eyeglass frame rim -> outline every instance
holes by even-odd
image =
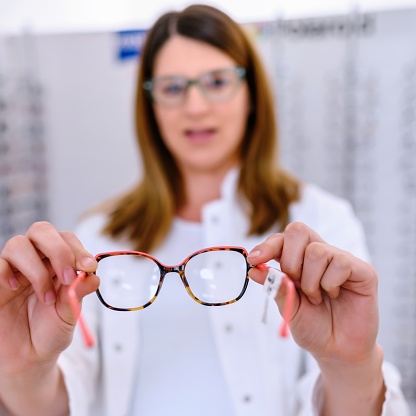
[[[188,90],[190,86],[194,85],[198,86],[202,93],[205,98],[207,98],[205,93],[201,87],[199,81],[203,76],[208,74],[227,70],[235,72],[238,76],[240,82],[245,79],[247,74],[247,70],[241,66],[237,65],[232,67],[222,68],[215,69],[201,73],[200,77],[194,78],[188,78],[183,76],[175,75],[170,75],[155,77],[151,77],[142,83],[142,87],[147,93],[151,101],[156,104],[160,105],[164,107],[174,107],[177,105],[167,105],[162,103],[155,99],[154,95],[152,92],[153,83],[155,79],[161,79],[176,78],[185,79],[187,82],[185,90],[185,97]],[[179,102],[178,106],[179,105],[183,102]]]
[[[161,290],[166,274],[173,272],[178,274],[185,287],[186,292],[190,295],[193,300],[204,306],[223,306],[232,304],[238,301],[246,292],[250,278],[248,274],[249,270],[255,267],[247,261],[248,252],[244,247],[238,246],[214,246],[201,249],[194,252],[187,256],[182,262],[175,265],[169,266],[161,262],[153,256],[147,253],[133,250],[121,250],[98,253],[95,258],[98,263],[105,258],[126,255],[146,257],[156,263],[159,267],[160,275],[157,289],[153,297],[146,303],[140,307],[128,308],[121,308],[110,305],[104,300],[98,287],[95,293],[102,304],[106,307],[111,310],[123,312],[131,312],[145,309],[153,303],[156,299]],[[203,301],[196,297],[191,290],[188,282],[186,279],[184,272],[186,264],[194,257],[201,254],[213,251],[232,251],[240,253],[244,258],[246,262],[246,275],[243,287],[238,296],[234,299],[229,301],[213,303]]]

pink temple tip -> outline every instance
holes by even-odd
[[[84,319],[82,314],[80,314],[78,318],[78,322],[80,325],[80,327],[85,345],[88,347],[93,347],[95,344],[95,339],[93,335],[86,324],[85,319]]]
[[[295,292],[294,282],[285,275],[282,279],[286,286],[287,291],[286,296],[285,305],[283,315],[283,321],[280,330],[280,335],[283,337],[287,337],[289,334],[289,324],[293,309],[294,306]]]
[[[89,329],[82,314],[81,310],[76,293],[76,288],[81,280],[83,280],[87,276],[85,272],[80,272],[75,281],[70,285],[69,291],[70,303],[74,313],[77,317],[84,343],[87,347],[91,347],[95,345],[95,339],[92,333]]]
[[[270,266],[264,263],[260,263],[255,266],[255,267],[260,270],[263,271],[268,271],[270,267]]]

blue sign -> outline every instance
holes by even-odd
[[[117,32],[118,40],[118,58],[121,60],[125,60],[135,58],[140,56],[141,51],[147,31],[145,30],[126,30]]]

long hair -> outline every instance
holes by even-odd
[[[299,198],[299,182],[279,167],[276,157],[277,131],[273,99],[270,86],[263,66],[249,38],[240,25],[218,9],[204,5],[192,5],[179,12],[169,12],[161,16],[148,32],[142,52],[138,75],[135,115],[136,131],[143,162],[143,176],[137,186],[115,202],[110,212],[104,233],[113,237],[127,237],[133,244],[136,250],[151,251],[161,243],[171,227],[173,218],[185,199],[183,182],[175,160],[164,144],[155,117],[150,97],[142,87],[143,83],[152,77],[155,59],[159,51],[168,39],[176,34],[204,42],[219,49],[231,57],[238,65],[246,69],[246,80],[249,89],[251,108],[240,150],[241,167],[238,185],[238,192],[248,203],[250,223],[249,234],[260,234],[266,232],[274,226],[282,231],[289,221],[288,210],[290,203]]]

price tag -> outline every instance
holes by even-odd
[[[265,265],[268,269],[268,273],[263,286],[264,292],[266,296],[265,301],[264,310],[262,320],[263,323],[267,324],[267,315],[268,303],[270,298],[274,299],[278,292],[283,280],[285,274],[279,270]]]

